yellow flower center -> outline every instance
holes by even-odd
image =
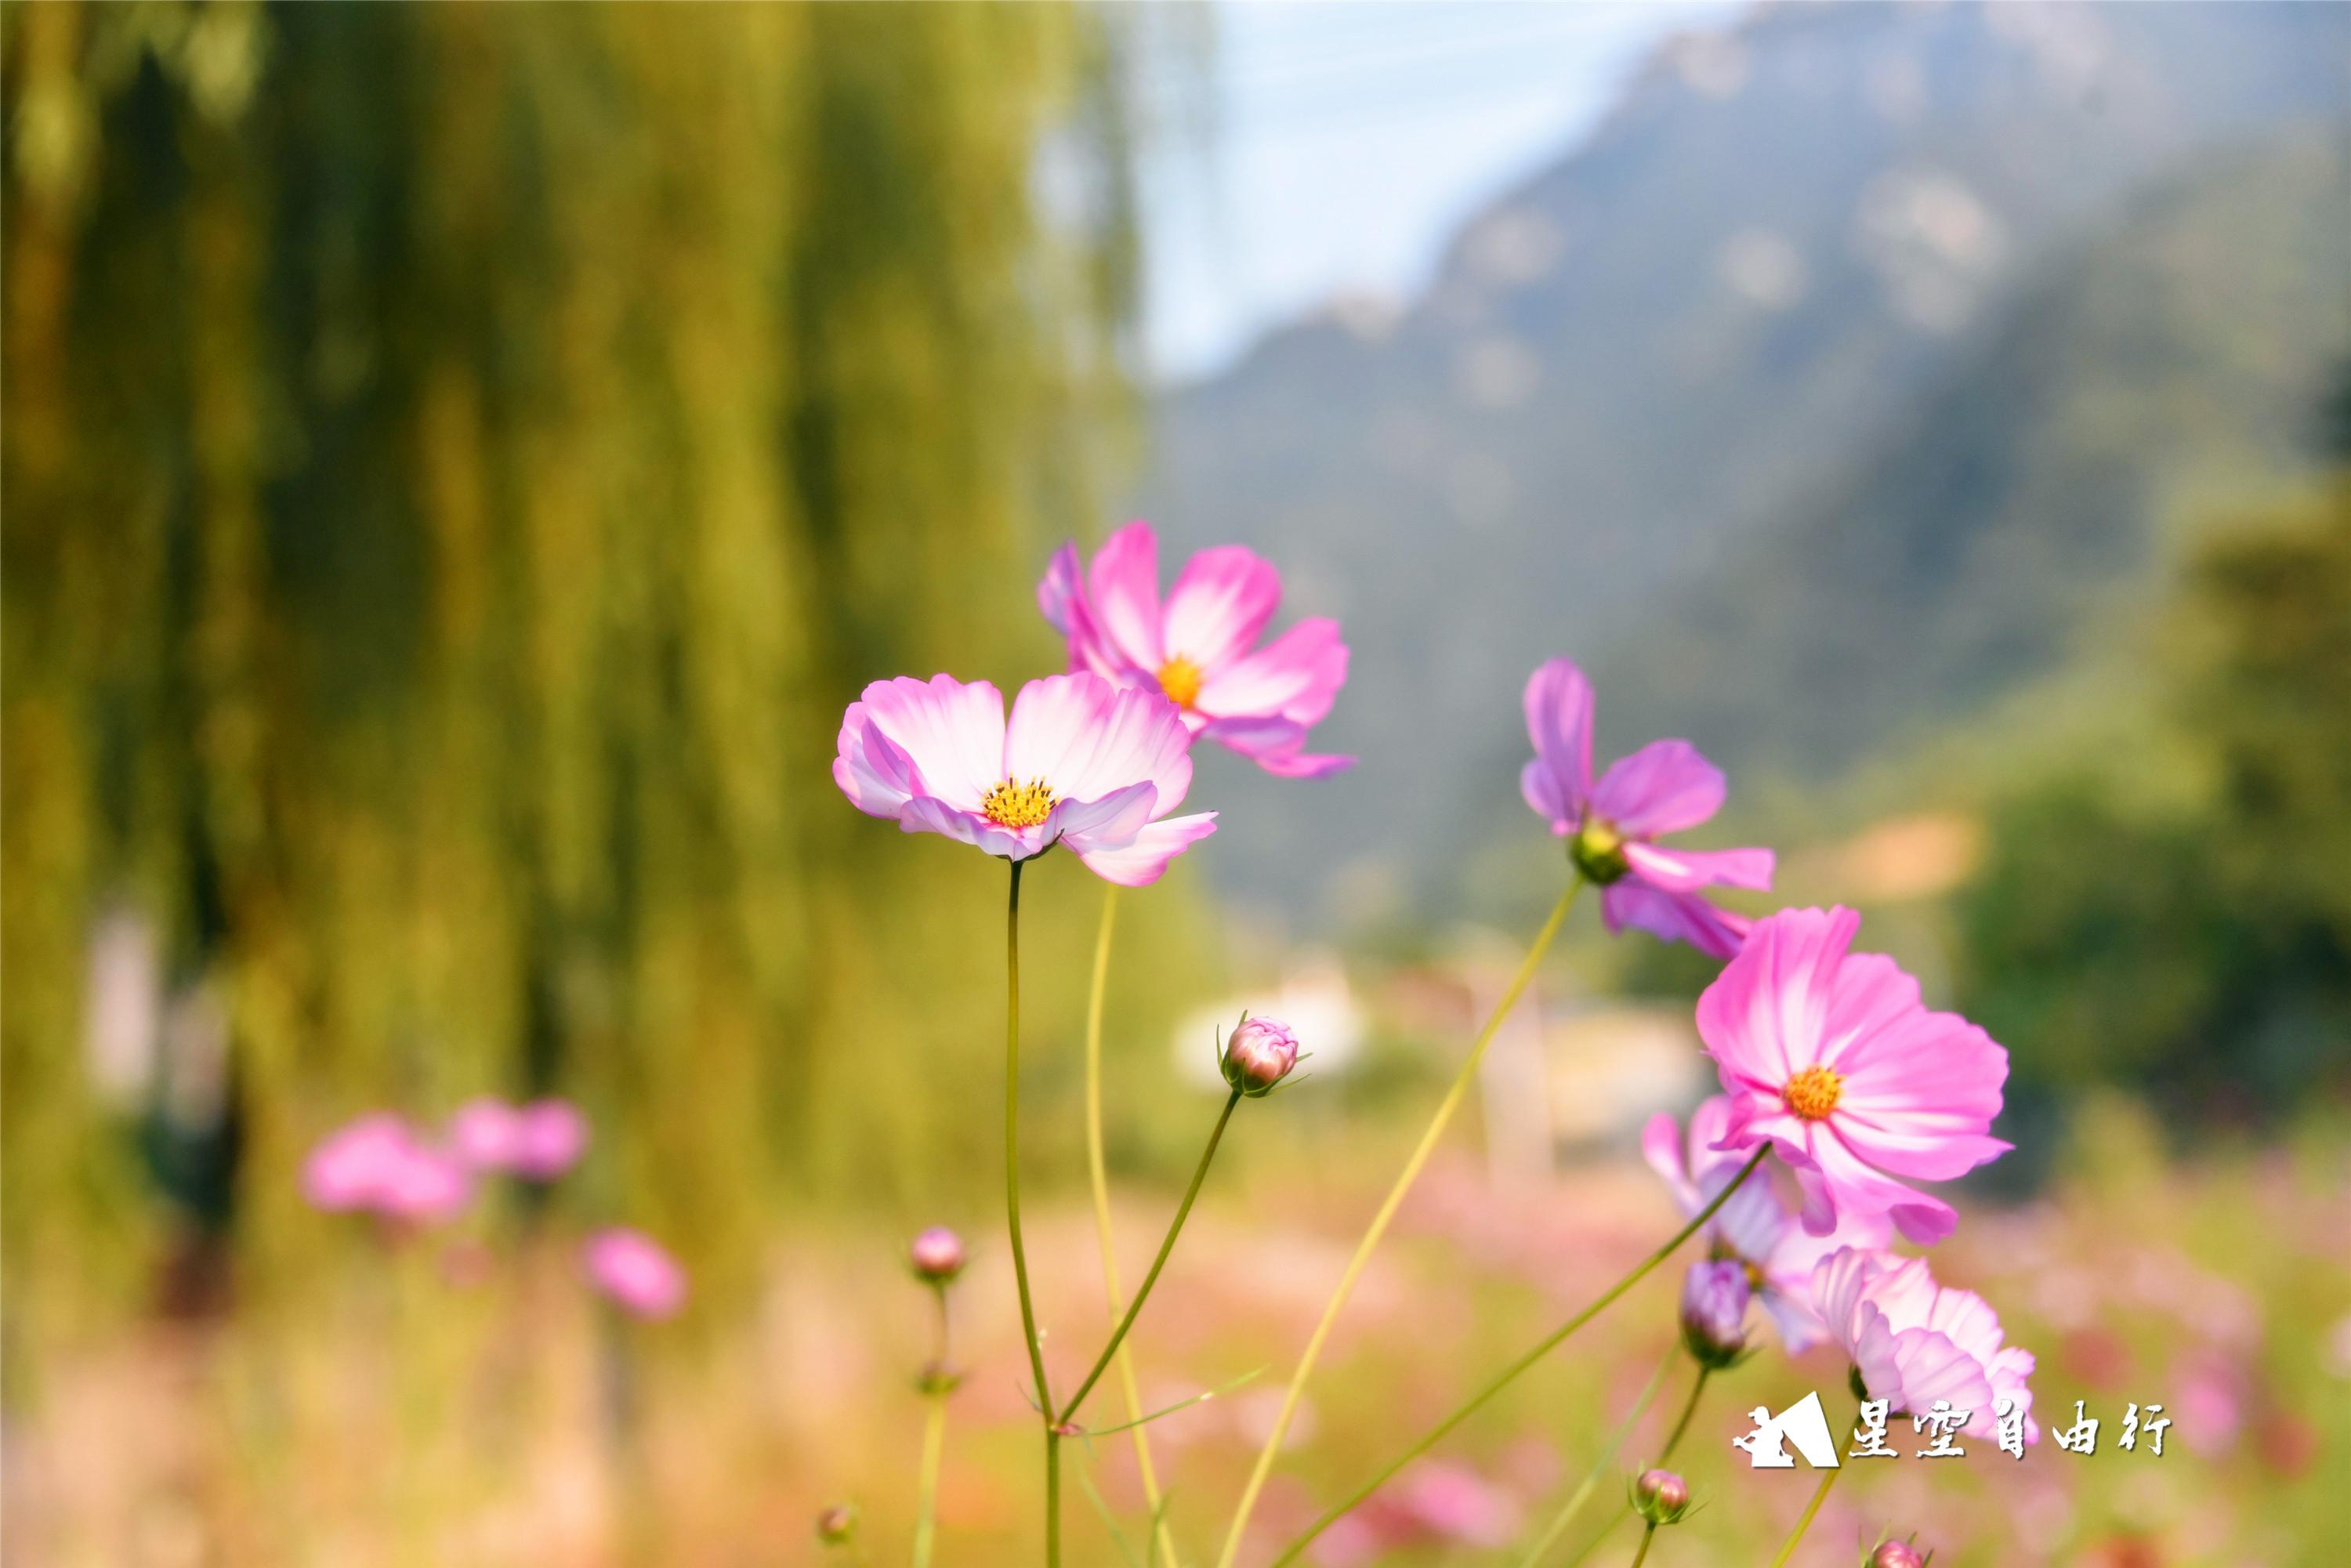
[[[1179,654],[1166,661],[1157,672],[1157,679],[1165,694],[1181,707],[1190,709],[1197,699],[1205,677],[1198,664],[1188,657]]]
[[[999,826],[1017,829],[1036,826],[1045,821],[1056,801],[1050,787],[1040,778],[1024,782],[1009,777],[988,789],[979,805],[982,814]]]
[[[1815,1122],[1826,1118],[1837,1105],[1842,1095],[1843,1077],[1834,1070],[1816,1064],[1803,1069],[1794,1074],[1783,1088],[1783,1099],[1792,1112],[1803,1121]]]

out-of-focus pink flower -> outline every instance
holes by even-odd
[[[967,1255],[963,1241],[956,1232],[947,1227],[931,1227],[919,1233],[910,1246],[910,1260],[917,1276],[931,1282],[943,1284],[955,1279],[966,1266]]]
[[[1719,1368],[1732,1364],[1747,1348],[1745,1317],[1752,1294],[1745,1264],[1732,1259],[1694,1262],[1686,1277],[1680,1309],[1680,1323],[1687,1349],[1704,1365]]]
[[[1957,1015],[1926,1009],[1917,982],[1885,956],[1847,952],[1860,918],[1850,909],[1782,910],[1754,925],[1745,946],[1699,998],[1697,1028],[1731,1103],[1730,1123],[1715,1148],[1742,1154],[1767,1137],[1798,1178],[1807,1230],[1827,1236],[1844,1213],[1886,1214],[1912,1242],[1931,1244],[1950,1233],[1958,1218],[1950,1206],[1896,1179],[1950,1180],[2011,1148],[1986,1132],[2001,1107],[2008,1054],[1980,1029]]]
[[[1656,740],[1613,764],[1595,784],[1593,776],[1593,696],[1588,680],[1573,662],[1556,658],[1541,666],[1529,680],[1524,695],[1525,718],[1536,756],[1521,769],[1521,795],[1559,837],[1569,838],[1576,865],[1601,886],[1604,920],[1611,932],[1635,925],[1664,939],[1686,941],[1716,958],[1737,953],[1750,924],[1748,917],[1718,908],[1700,894],[1708,885],[1769,890],[1775,861],[1771,851],[1757,848],[1707,852],[1671,851],[1656,843],[1657,837],[1695,828],[1715,816],[1725,796],[1724,776],[1686,740]]]
[[[584,1153],[590,1134],[586,1116],[572,1103],[560,1098],[542,1098],[522,1106],[517,1113],[517,1136],[512,1167],[517,1175],[533,1181],[550,1182],[573,1168]]]
[[[684,1270],[664,1249],[640,1230],[617,1226],[596,1231],[584,1244],[581,1260],[591,1284],[622,1308],[636,1316],[657,1320],[668,1318],[682,1309],[688,1287]]]
[[[1029,859],[1063,841],[1095,873],[1113,883],[1139,887],[1157,880],[1173,856],[1214,831],[1214,812],[1166,819],[1182,801],[1191,781],[1190,735],[1176,705],[1157,691],[1121,690],[1091,673],[1055,675],[1022,686],[1007,722],[999,691],[987,681],[966,684],[942,674],[926,683],[905,677],[871,684],[844,715],[832,773],[852,803],[869,815],[896,819],[904,831],[936,832],[1012,861]]]
[[[1830,1341],[1844,1353],[1870,1399],[1885,1399],[1895,1413],[1924,1414],[1938,1399],[1971,1413],[1961,1431],[1988,1440],[1997,1434],[1997,1403],[2005,1398],[2024,1418],[2025,1442],[2038,1442],[2039,1427],[2030,1416],[2032,1396],[2028,1382],[2036,1362],[2031,1352],[2006,1344],[1997,1312],[1974,1292],[1937,1285],[1923,1259],[1900,1259],[1886,1252],[1847,1248],[1823,1260],[1814,1276],[1814,1306],[1828,1328]]]
[[[322,1210],[343,1212],[374,1209],[385,1187],[389,1174],[406,1157],[413,1140],[403,1121],[390,1113],[373,1113],[359,1118],[324,1138],[307,1157],[300,1180],[306,1200]]]
[[[449,1145],[460,1160],[475,1171],[506,1171],[515,1166],[521,1140],[521,1116],[516,1108],[495,1097],[480,1096],[464,1103],[451,1117],[448,1127]]]
[[[2174,1394],[2170,1403],[2179,1435],[2195,1453],[2209,1458],[2220,1457],[2234,1448],[2243,1428],[2251,1381],[2241,1361],[2222,1351],[2207,1347],[2191,1354],[2174,1371]]]
[[[462,1209],[472,1197],[465,1167],[456,1158],[424,1145],[402,1119],[387,1112],[364,1115],[325,1139],[306,1160],[301,1180],[305,1197],[318,1208],[340,1212],[368,1211],[413,1224],[445,1219]]]
[[[1465,1466],[1442,1460],[1423,1460],[1399,1479],[1399,1499],[1426,1533],[1446,1542],[1491,1549],[1506,1545],[1517,1531],[1520,1511],[1511,1498]]]
[[[1063,545],[1039,587],[1039,607],[1067,641],[1071,670],[1087,670],[1118,685],[1163,693],[1180,706],[1187,728],[1256,761],[1267,773],[1293,778],[1323,777],[1352,765],[1353,757],[1305,753],[1309,729],[1325,716],[1346,676],[1349,653],[1334,620],[1305,619],[1261,648],[1255,645],[1280,603],[1282,589],[1279,570],[1247,549],[1227,545],[1192,556],[1163,603],[1159,593],[1158,540],[1149,523],[1136,520],[1111,536],[1085,571],[1074,543]]]
[[[1880,1248],[1891,1240],[1892,1225],[1884,1215],[1841,1213],[1830,1236],[1810,1235],[1773,1179],[1774,1166],[1767,1164],[1739,1187],[1708,1221],[1704,1235],[1711,1256],[1742,1263],[1758,1302],[1772,1321],[1789,1354],[1799,1354],[1819,1341],[1825,1332],[1812,1305],[1812,1274],[1820,1259],[1840,1247]],[[1718,1094],[1702,1103],[1692,1113],[1686,1141],[1673,1116],[1660,1112],[1645,1128],[1641,1145],[1647,1162],[1665,1182],[1684,1217],[1694,1216],[1730,1184],[1746,1160],[1716,1148],[1731,1124],[1729,1098]]]

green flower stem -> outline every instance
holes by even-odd
[[[1678,1345],[1671,1345],[1631,1407],[1577,1487],[1543,1532],[1517,1562],[1514,1568],[1533,1568],[1558,1541],[1594,1490],[1602,1474],[1609,1468],[1620,1448],[1653,1400],[1677,1355]]]
[[[944,1391],[926,1394],[926,1411],[918,1491],[918,1506],[912,1547],[912,1568],[930,1568],[935,1531],[936,1494],[946,1427],[946,1399]]]
[[[1646,1525],[1629,1568],[1640,1568],[1647,1555],[1657,1527],[1653,1521]]]
[[[1081,1405],[1105,1371],[1113,1354],[1120,1349],[1165,1265],[1200,1190],[1233,1112],[1242,1097],[1238,1090],[1230,1092],[1211,1132],[1206,1146],[1154,1260],[1126,1312],[1093,1364],[1058,1417],[1064,1424],[1073,1419]]]
[[[1842,1466],[1824,1470],[1813,1495],[1792,1531],[1772,1560],[1770,1568],[1784,1568],[1809,1529],[1834,1483],[1842,1471]]]
[[[1375,1491],[1405,1466],[1423,1454],[1654,1270],[1699,1229],[1759,1166],[1771,1150],[1768,1144],[1758,1149],[1729,1185],[1667,1241],[1573,1318],[1534,1345],[1343,1501],[1327,1512],[1274,1559],[1270,1568],[1280,1568],[1295,1559],[1322,1531]]]
[[[1047,1471],[1047,1561],[1050,1568],[1059,1568],[1059,1439],[1052,1413],[1053,1406],[1035,1317],[1020,1217],[1019,1145],[1019,892],[1024,862],[1014,860],[1011,863],[1007,923],[1008,997],[1005,1113],[1006,1183],[1008,1224],[1023,1330],[1045,1432]]]
[[[1107,1305],[1113,1317],[1123,1312],[1123,1292],[1118,1272],[1110,1206],[1102,1115],[1102,1046],[1108,973],[1120,887],[1107,883],[1094,959],[1086,1021],[1084,1086],[1086,1143],[1090,1181]],[[1114,1363],[1124,1401],[1146,1510],[1154,1521],[1153,1537],[1164,1568],[1178,1568],[1173,1536],[1163,1517],[1161,1497],[1131,1349],[1123,1343],[1118,1345]]]
[[[1499,1029],[1510,1013],[1556,935],[1584,879],[1579,872],[1561,895],[1445,1094],[1423,1135],[1356,1248],[1300,1359],[1243,1492],[1217,1563],[1217,1568],[1232,1568],[1245,1531],[1332,1328],[1388,1227],[1454,1115]]]
[[[1701,1364],[1683,1409],[1656,1461],[1657,1467],[1664,1467],[1689,1427],[1701,1396],[1713,1369]]]

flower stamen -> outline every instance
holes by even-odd
[[[1199,665],[1187,656],[1178,654],[1169,659],[1157,671],[1156,677],[1165,695],[1180,706],[1188,710],[1194,706],[1204,683],[1204,674]]]
[[[1782,1097],[1791,1111],[1802,1121],[1814,1122],[1825,1119],[1836,1107],[1842,1096],[1843,1076],[1834,1070],[1817,1064],[1802,1069],[1792,1077],[1782,1090]]]
[[[980,802],[980,812],[990,821],[1006,828],[1019,829],[1040,825],[1046,821],[1055,804],[1055,796],[1047,782],[1040,778],[1024,781],[1009,777],[990,787]]]

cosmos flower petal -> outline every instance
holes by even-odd
[[[1557,801],[1566,809],[1550,815],[1578,820],[1592,795],[1594,697],[1588,680],[1572,661],[1558,657],[1541,665],[1528,682],[1522,702],[1528,732],[1539,764],[1551,773],[1553,783],[1543,798]]]
[[[1349,655],[1336,622],[1323,617],[1301,621],[1272,642],[1208,674],[1196,700],[1199,711],[1213,719],[1257,716],[1277,716],[1308,727],[1324,718],[1346,677]]]
[[[1156,789],[1146,779],[1086,802],[1065,800],[1055,805],[1043,828],[1044,837],[1062,840],[1080,854],[1095,848],[1116,849],[1131,842],[1153,815],[1156,800]]]
[[[1351,768],[1356,760],[1353,756],[1309,754],[1303,750],[1309,727],[1290,719],[1275,716],[1217,719],[1207,722],[1201,734],[1257,763],[1262,770],[1278,777],[1309,779],[1327,777]]]
[[[1957,1213],[1947,1202],[1909,1186],[1862,1160],[1834,1131],[1813,1138],[1811,1148],[1825,1194],[1827,1216],[1808,1209],[1804,1223],[1816,1234],[1827,1234],[1835,1223],[1838,1211],[1848,1207],[1866,1213],[1886,1213],[1903,1236],[1917,1245],[1931,1245],[1948,1237],[1956,1227]]]
[[[1073,634],[1073,613],[1086,596],[1082,568],[1074,542],[1067,542],[1050,558],[1046,573],[1038,585],[1037,595],[1040,611],[1049,624],[1066,637]]]
[[[1628,838],[1646,838],[1687,830],[1710,820],[1719,809],[1726,794],[1725,776],[1687,740],[1656,740],[1614,763],[1591,791],[1593,808]]]
[[[1137,520],[1114,532],[1096,553],[1090,574],[1090,605],[1102,638],[1125,664],[1142,672],[1156,672],[1165,661],[1159,591],[1158,547],[1155,532],[1147,522]]]
[[[1128,841],[1120,847],[1076,851],[1081,861],[1098,876],[1119,885],[1141,888],[1156,881],[1175,856],[1215,831],[1215,812],[1171,818],[1146,824]]]
[[[859,699],[868,723],[905,757],[921,786],[910,792],[934,797],[963,810],[977,810],[986,791],[1002,778],[1005,727],[1003,696],[992,684],[983,681],[966,684],[942,674],[926,682],[903,677],[869,685]]]
[[[1114,686],[1096,676],[1083,672],[1058,674],[1028,683],[1017,694],[1006,731],[998,777],[1020,781],[1043,780],[1061,798],[1089,799],[1102,791],[1086,787],[1098,782],[1092,770],[1103,727],[1117,695]]]
[[[1642,1153],[1649,1166],[1662,1178],[1684,1214],[1693,1213],[1701,1204],[1684,1161],[1682,1134],[1675,1119],[1669,1113],[1657,1113],[1646,1123],[1641,1139]]]
[[[1049,843],[1034,830],[1025,831],[1002,827],[976,811],[961,810],[934,797],[915,797],[902,809],[898,820],[903,831],[935,833],[979,848],[988,854],[1011,859],[1027,859],[1043,852]]]
[[[1751,923],[1748,916],[1719,908],[1697,894],[1670,893],[1629,877],[1603,888],[1602,900],[1604,925],[1614,935],[1631,925],[1667,940],[1687,942],[1712,957],[1729,959],[1740,951]]]
[[[837,740],[837,756],[832,768],[835,781],[853,805],[869,815],[894,818],[906,800],[922,789],[922,781],[908,755],[871,722],[862,702],[849,705]]]
[[[1764,891],[1770,890],[1775,857],[1770,849],[1740,849],[1711,852],[1674,850],[1638,840],[1625,842],[1621,850],[1634,873],[1649,884],[1667,893],[1687,894],[1715,884]]]
[[[1253,647],[1280,604],[1282,582],[1275,568],[1250,550],[1237,545],[1203,549],[1191,558],[1174,583],[1165,604],[1162,635],[1168,658],[1188,657],[1201,672],[1213,675]]]

